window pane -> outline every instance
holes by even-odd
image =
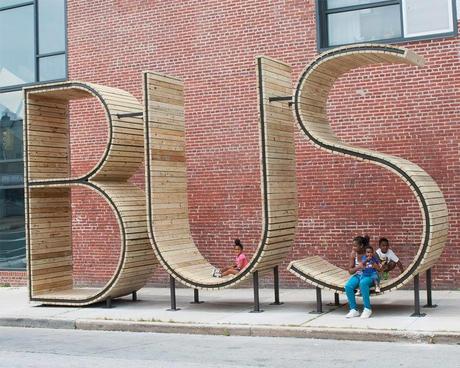
[[[66,78],[65,54],[47,57],[39,58],[39,71],[40,81],[52,80]]]
[[[31,1],[23,0],[0,0],[0,8],[2,8],[6,7],[20,4],[29,2]]]
[[[64,0],[39,0],[38,3],[39,38],[39,53],[43,54],[52,52],[65,51],[65,13]]]
[[[400,11],[399,5],[389,6],[332,14],[328,14],[328,41],[330,46],[369,41],[397,38],[402,36],[401,30]]]
[[[0,268],[25,268],[26,264],[25,249],[24,214],[22,143],[22,125],[23,108],[22,91],[7,93],[0,94]]]
[[[21,90],[20,91],[5,93],[0,94],[0,162],[14,160],[22,160],[23,154],[22,143],[23,139],[22,132],[23,102]],[[1,175],[3,171],[1,171],[0,174]]]
[[[382,2],[388,0],[327,0],[327,8],[330,9],[343,7],[359,5],[366,4]]]
[[[23,189],[11,189],[7,190],[0,190],[0,269],[17,268],[26,269],[25,241],[24,216],[24,193]]]
[[[23,7],[0,11],[0,87],[24,83],[27,82],[33,82],[35,78],[34,73],[34,38],[33,5]]]
[[[403,0],[403,10],[405,34],[406,37],[411,37],[430,34],[453,32],[452,0],[439,0],[435,2],[431,0]]]

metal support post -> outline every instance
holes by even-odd
[[[322,299],[321,288],[317,287],[316,288],[316,311],[312,311],[309,313],[314,314],[321,314],[323,313],[322,306]]]
[[[177,308],[176,303],[175,282],[175,281],[174,277],[170,276],[170,292],[171,304],[171,308],[167,310],[170,311],[177,311],[181,309],[179,308]]]
[[[194,301],[189,303],[192,304],[199,304],[204,303],[204,301],[200,301],[199,298],[199,291],[198,289],[194,289]]]
[[[249,313],[259,313],[264,311],[260,309],[259,296],[259,288],[258,271],[255,271],[253,274],[253,280],[254,300],[254,309]]]
[[[419,290],[420,292],[419,285],[419,276],[417,273],[414,278],[414,313],[410,316],[415,317],[421,317],[425,316],[425,313],[420,313],[420,297]]]
[[[426,271],[426,278],[427,298],[427,304],[426,304],[422,307],[427,308],[436,308],[437,306],[437,304],[433,304],[432,301],[432,277],[431,268]]]
[[[143,112],[131,112],[129,113],[122,113],[116,114],[117,118],[119,119],[133,117],[141,117],[143,116]]]
[[[336,306],[340,306],[340,300],[339,293],[335,292],[337,293],[334,293],[334,305]]]
[[[274,302],[269,304],[272,305],[281,305],[285,303],[281,302],[280,303],[279,288],[279,271],[278,266],[275,266],[274,269]]]
[[[291,102],[292,100],[292,96],[277,96],[273,97],[269,97],[269,102],[279,102],[284,101]]]
[[[132,294],[132,301],[134,302],[138,300],[137,295],[137,291],[133,291]]]
[[[326,305],[331,306],[336,306],[340,307],[341,306],[340,302],[339,293],[335,292],[334,295],[334,302],[329,303]]]
[[[106,303],[105,308],[112,308],[112,299],[113,298],[109,297],[106,299]]]

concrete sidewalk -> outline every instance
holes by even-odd
[[[433,291],[433,302],[438,304],[438,308],[421,310],[427,314],[425,317],[411,317],[413,310],[413,291],[407,290],[391,292],[372,299],[374,315],[366,320],[358,318],[346,319],[347,306],[337,307],[325,305],[333,302],[333,292],[323,292],[323,308],[325,313],[320,315],[308,313],[316,308],[315,289],[281,289],[281,300],[285,304],[277,306],[268,304],[273,301],[273,291],[269,289],[262,289],[260,295],[263,313],[249,313],[252,309],[252,289],[233,289],[218,291],[200,291],[200,298],[205,304],[189,304],[193,299],[193,289],[177,289],[177,305],[181,311],[166,311],[169,307],[169,288],[144,288],[138,292],[139,301],[133,302],[127,297],[115,300],[111,309],[104,308],[104,304],[84,308],[66,307],[44,307],[37,303],[29,303],[26,288],[0,288],[0,326],[63,328],[95,330],[141,331],[256,336],[278,336],[378,341],[407,341],[415,342],[460,344],[460,291]],[[421,292],[423,305],[425,294]]]

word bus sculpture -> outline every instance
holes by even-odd
[[[382,166],[398,175],[414,192],[423,215],[423,230],[420,248],[414,259],[403,274],[382,284],[382,292],[398,288],[415,278],[418,299],[418,274],[431,268],[440,256],[447,239],[447,208],[441,191],[432,178],[420,167],[404,159],[349,145],[339,140],[330,127],[326,114],[326,104],[329,92],[337,78],[352,69],[378,63],[401,63],[422,66],[423,59],[405,48],[372,44],[338,48],[322,54],[304,70],[292,97],[291,67],[278,61],[264,57],[257,58],[262,202],[262,226],[260,242],[248,266],[236,275],[220,278],[211,277],[213,266],[202,255],[192,239],[188,215],[183,84],[178,78],[149,72],[144,73],[144,107],[130,94],[122,90],[88,83],[68,82],[25,88],[26,113],[25,118],[27,249],[30,299],[48,304],[69,305],[86,305],[130,294],[144,287],[158,261],[170,275],[171,295],[171,309],[176,310],[175,281],[194,289],[195,302],[199,302],[198,289],[219,289],[234,286],[252,276],[254,287],[254,311],[259,311],[258,274],[273,270],[275,281],[275,304],[279,304],[278,268],[293,246],[298,211],[295,168],[294,116],[308,139],[319,148]],[[70,193],[71,186],[83,186],[97,192],[108,202],[116,216],[120,229],[121,245],[118,266],[108,283],[100,288],[75,288],[73,280]],[[104,108],[109,125],[109,140],[103,156],[97,165],[86,176],[70,177],[68,104],[71,100],[89,97],[97,98]],[[343,293],[348,273],[316,256],[290,263],[288,270],[316,287],[319,300],[321,287]],[[127,182],[144,160],[145,153],[146,194]]]

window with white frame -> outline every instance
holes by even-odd
[[[414,39],[443,37],[457,34],[456,0],[325,0],[317,0],[319,47],[325,48],[356,43],[381,41],[392,42]]]

